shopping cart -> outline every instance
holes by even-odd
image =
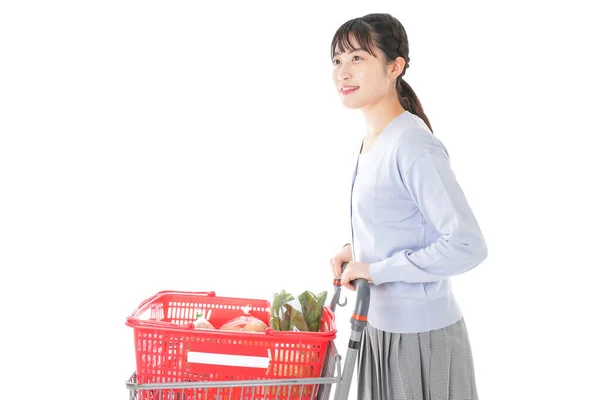
[[[330,304],[324,308],[320,332],[282,332],[244,335],[223,331],[196,331],[190,323],[198,309],[220,312],[224,319],[239,313],[240,308],[249,307],[256,314],[267,320],[270,312],[268,302],[248,299],[217,298],[214,293],[162,292],[143,302],[127,319],[127,325],[133,327],[136,338],[136,371],[126,383],[130,400],[327,400],[335,384],[334,400],[347,400],[363,332],[366,325],[371,290],[366,280],[358,279],[352,282],[356,288],[356,304],[351,320],[351,331],[343,369],[340,356],[334,342],[335,334],[334,313],[337,306],[345,306],[348,302],[340,303],[341,284],[339,279],[334,279],[334,291]],[[204,367],[194,372],[189,365]],[[268,358],[255,356],[268,351]],[[141,318],[141,314],[150,312],[148,319]],[[231,358],[224,362],[223,357]]]

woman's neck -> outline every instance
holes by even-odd
[[[361,109],[365,118],[367,133],[367,138],[373,139],[379,135],[389,124],[393,120],[405,111],[405,110],[400,104],[397,97],[392,98],[386,97],[379,102],[370,106]]]

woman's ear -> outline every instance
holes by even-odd
[[[391,65],[390,76],[391,79],[395,81],[398,77],[404,70],[406,64],[406,60],[402,57],[397,57]]]

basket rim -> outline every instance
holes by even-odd
[[[167,291],[161,291],[143,301],[126,319],[125,325],[136,329],[157,331],[180,332],[193,332],[202,336],[226,338],[238,338],[242,337],[248,339],[268,338],[321,339],[333,340],[336,336],[337,332],[337,328],[335,322],[335,314],[327,304],[323,308],[323,316],[327,315],[330,322],[331,330],[322,332],[288,331],[278,331],[268,327],[265,332],[230,331],[215,329],[196,329],[193,323],[183,325],[162,321],[143,320],[138,317],[143,313],[154,303],[160,300],[165,296],[170,295],[181,295],[201,298],[206,299],[229,299],[239,301],[259,302],[267,305],[268,310],[272,304],[266,299],[241,298],[226,296],[216,296],[215,292],[199,292]]]

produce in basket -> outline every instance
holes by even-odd
[[[291,305],[294,300],[294,296],[284,290],[280,292],[274,295],[274,299],[271,311],[270,325],[272,329],[279,331],[292,331],[317,332],[321,326],[322,312],[327,296],[326,290],[316,295],[309,291],[304,292],[297,298],[300,304],[301,312]]]
[[[194,325],[196,329],[215,329],[214,327],[208,320],[203,317],[201,313],[197,313],[196,315],[197,319],[194,321]]]
[[[270,325],[272,329],[279,331],[289,331],[290,329],[291,312],[292,308],[288,303],[294,300],[294,296],[288,293],[284,290],[282,290],[281,293],[277,293],[274,295],[274,299],[273,303],[271,307],[271,312]]]
[[[316,332],[320,329],[323,308],[327,297],[327,292],[325,291],[316,295],[309,291],[305,291],[298,297],[302,308],[302,312],[304,316],[310,332]]]
[[[220,329],[222,330],[237,331],[260,332],[265,332],[267,326],[264,322],[257,318],[252,316],[239,316],[225,323]]]

